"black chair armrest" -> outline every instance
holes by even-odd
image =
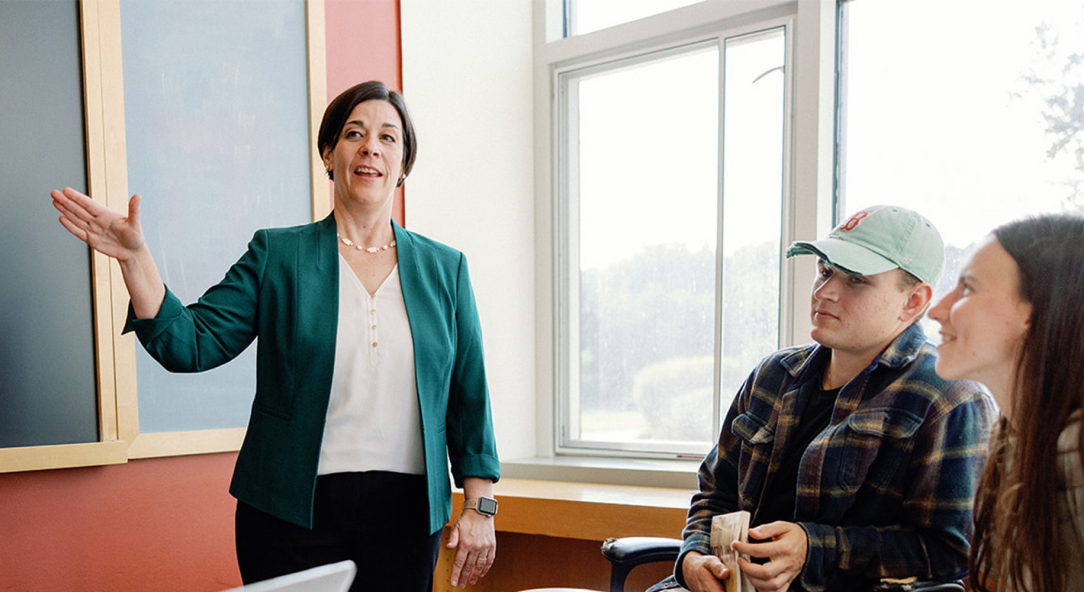
[[[679,553],[681,544],[681,539],[655,537],[626,537],[622,538],[609,538],[602,544],[602,552],[605,557],[612,562],[631,563],[635,565],[658,561],[675,561]]]
[[[678,557],[682,541],[678,539],[655,537],[626,537],[606,539],[602,546],[602,554],[611,564],[611,577],[610,588],[611,592],[623,592],[625,581],[630,571],[635,567],[645,563],[665,561],[674,562]]]

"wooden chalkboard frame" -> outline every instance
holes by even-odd
[[[9,472],[125,463],[128,459],[237,451],[244,436],[244,428],[140,434],[138,416],[138,397],[135,375],[135,337],[121,334],[129,299],[116,263],[95,252],[92,259],[94,334],[96,352],[99,423],[99,442],[0,449],[0,472]],[[126,211],[128,196],[120,9],[119,0],[81,0],[80,5],[89,194],[114,210]],[[306,21],[310,146],[314,146],[316,133],[327,99],[324,0],[306,0]],[[331,211],[321,158],[312,148],[310,170],[313,220],[321,219]]]

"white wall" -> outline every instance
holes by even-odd
[[[418,159],[405,187],[406,227],[465,252],[468,260],[481,318],[498,450],[502,460],[535,455],[536,348],[535,343],[535,234],[533,214],[532,2],[525,0],[401,0],[403,93],[414,119],[419,141]]]

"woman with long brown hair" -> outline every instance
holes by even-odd
[[[1084,256],[1084,217],[1077,215],[1046,215],[1015,221],[995,229],[965,265],[956,288],[931,309],[930,316],[942,325],[937,372],[945,378],[968,378],[983,382],[990,390],[1003,413],[991,443],[991,453],[977,494],[975,515],[976,529],[970,560],[970,584],[976,590],[1047,592],[1084,589],[1084,435],[1080,429],[1084,406]]]

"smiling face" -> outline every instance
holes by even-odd
[[[1011,385],[1021,353],[1021,345],[1029,326],[1031,307],[1020,295],[1018,265],[997,240],[991,237],[974,253],[962,270],[956,287],[930,310],[929,316],[941,324],[942,341],[936,366],[939,375],[947,379],[971,379],[984,383],[991,391],[1006,417],[1011,414]]]
[[[397,111],[390,103],[380,100],[368,100],[355,106],[339,134],[335,146],[324,151],[323,163],[333,171],[336,204],[363,205],[389,207],[402,171],[403,153],[403,125]]]
[[[812,338],[820,344],[833,349],[833,355],[843,354],[870,361],[877,355],[921,313],[921,308],[913,310],[916,305],[924,307],[926,303],[913,300],[916,291],[925,284],[904,288],[903,271],[898,269],[867,276],[849,274],[820,260],[818,264],[818,273],[813,286],[811,301]]]

